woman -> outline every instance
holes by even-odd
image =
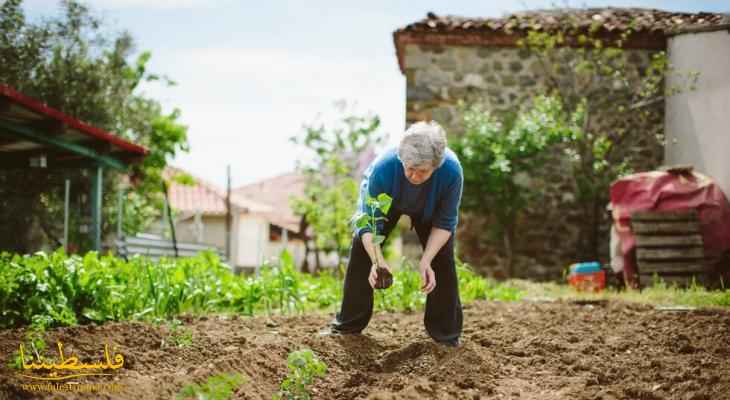
[[[379,193],[387,193],[393,199],[386,221],[379,221],[377,228],[379,233],[387,237],[403,214],[409,215],[424,250],[418,266],[423,284],[422,290],[427,296],[424,324],[429,335],[437,342],[451,346],[458,346],[463,320],[454,257],[454,238],[463,183],[463,172],[456,155],[446,147],[446,136],[444,130],[435,122],[420,122],[413,125],[407,130],[398,147],[386,151],[366,169],[362,183],[358,204],[359,212],[369,212],[365,202],[366,193],[375,198]],[[373,233],[367,228],[355,229],[345,280],[342,306],[331,326],[334,333],[358,333],[366,327],[372,315],[373,303],[373,291],[377,277],[376,265],[390,269],[383,257],[381,246],[373,244]]]

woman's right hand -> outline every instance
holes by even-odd
[[[368,279],[368,281],[370,285],[374,290],[375,288],[377,283],[378,273],[377,275],[378,264],[376,263],[371,266],[371,270]],[[387,269],[392,275],[392,271],[387,263],[381,261],[380,266],[381,267]]]

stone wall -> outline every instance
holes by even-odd
[[[541,64],[535,55],[525,49],[476,47],[407,45],[404,54],[407,95],[406,112],[407,124],[422,120],[436,120],[446,128],[450,138],[461,133],[457,104],[461,100],[477,100],[485,102],[493,112],[516,111],[533,96],[544,91],[546,84]],[[575,196],[574,182],[570,172],[570,166],[562,151],[557,148],[544,169],[527,179],[530,185],[540,187],[544,196],[538,207],[530,210],[517,226],[516,260],[514,270],[518,276],[539,279],[558,279],[567,265],[578,260],[578,244],[586,227],[581,225],[585,220]],[[461,257],[489,275],[504,276],[504,255],[499,253],[500,244],[486,239],[485,228],[489,221],[462,214],[459,231],[459,250]],[[653,132],[635,131],[622,143],[621,152],[633,158],[632,167],[636,170],[653,169],[661,163],[663,149],[660,141]],[[642,50],[626,50],[630,62],[640,74],[650,61],[651,52]],[[605,250],[601,252],[604,262],[608,256],[608,218],[604,218],[602,223],[598,228],[602,235],[601,243]],[[663,106],[659,105],[655,110],[659,127],[663,120]],[[606,110],[607,120],[617,117],[613,110]]]

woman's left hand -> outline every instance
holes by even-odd
[[[421,277],[423,284],[421,289],[425,294],[429,294],[436,286],[436,281],[434,272],[430,264],[421,263],[419,267]]]

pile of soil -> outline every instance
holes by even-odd
[[[232,397],[236,399],[270,399],[287,373],[286,362],[288,352],[310,347],[328,366],[327,375],[310,388],[314,399],[478,399],[482,398],[521,399],[730,399],[730,310],[659,311],[649,306],[623,303],[576,304],[565,302],[534,303],[528,302],[510,303],[476,302],[465,307],[464,334],[460,348],[437,345],[424,332],[421,313],[377,313],[362,335],[326,336],[317,335],[332,315],[279,316],[248,318],[233,316],[183,317],[184,325],[192,331],[192,345],[179,347],[169,344],[169,328],[135,321],[55,329],[48,334],[49,353],[60,339],[66,354],[72,353],[89,362],[102,358],[104,343],[114,344],[125,359],[125,366],[110,377],[83,378],[82,382],[119,383],[124,389],[116,394],[27,393],[19,385],[31,382],[6,365],[23,337],[23,330],[0,330],[0,398],[66,398],[173,399],[185,383],[202,382],[211,374],[239,371],[248,378]]]

